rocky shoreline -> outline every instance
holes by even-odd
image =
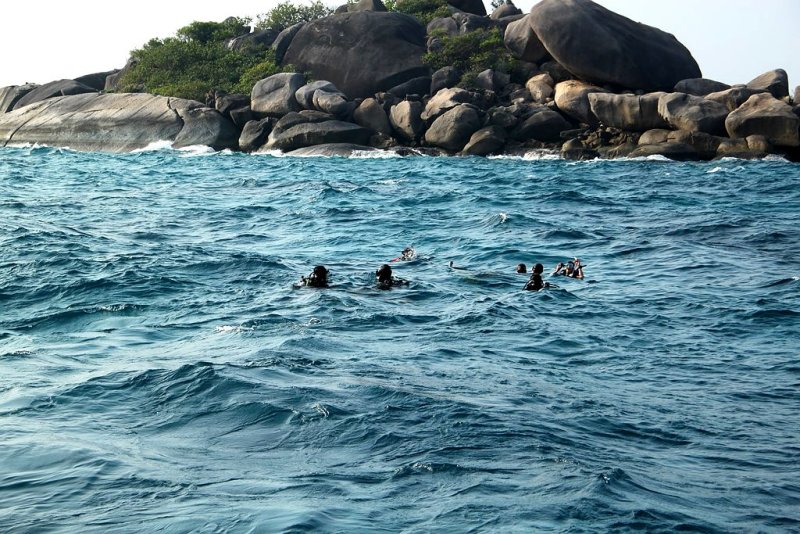
[[[193,145],[250,152],[277,151],[302,154],[345,155],[357,150],[391,150],[401,154],[469,155],[518,154],[537,149],[557,151],[566,159],[662,156],[677,160],[708,160],[721,157],[760,158],[773,154],[800,162],[800,86],[790,96],[787,72],[779,69],[765,73],[745,84],[731,86],[704,78],[691,53],[670,34],[618,15],[589,0],[543,0],[524,16],[509,1],[487,16],[480,1],[451,0],[451,16],[435,19],[425,27],[415,17],[386,10],[379,0],[364,0],[339,9],[334,15],[265,35],[248,34],[236,39],[229,46],[250,38],[272,48],[282,63],[294,65],[299,72],[275,74],[256,83],[249,96],[210,91],[206,103],[141,93],[115,93],[119,72],[100,73],[38,86],[26,85],[0,88],[0,146],[35,143],[97,151],[122,152],[140,149],[158,141],[169,141],[176,148]],[[422,59],[424,53],[438,50],[445,35],[462,35],[481,28],[496,28],[503,33],[505,46],[518,61],[509,72],[487,69],[477,74],[469,89],[456,86],[462,74],[451,65],[432,72]]]

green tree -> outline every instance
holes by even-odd
[[[386,5],[387,9],[415,16],[423,25],[427,25],[431,21],[436,18],[447,17],[451,15],[450,9],[447,4],[446,0],[396,0]]]
[[[256,29],[262,29],[271,28],[273,29],[282,30],[300,22],[307,22],[321,18],[333,14],[333,9],[328,7],[319,0],[314,0],[308,5],[301,5],[293,4],[289,1],[285,1],[278,4],[271,10],[264,14],[256,16]]]
[[[250,19],[244,18],[231,17],[222,22],[206,22],[196,21],[180,29],[176,33],[177,37],[183,40],[198,42],[204,44],[215,42],[219,42],[249,33],[249,27]]]

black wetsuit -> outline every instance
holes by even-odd
[[[543,288],[544,284],[540,273],[535,273],[531,275],[531,276],[524,289],[531,291],[537,291]]]

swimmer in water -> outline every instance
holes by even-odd
[[[391,260],[391,262],[404,261],[408,261],[414,259],[416,255],[416,252],[414,248],[409,246],[403,249],[401,255]]]
[[[307,277],[305,276],[301,277],[301,281],[304,285],[309,287],[324,288],[329,287],[328,280],[329,271],[322,265],[317,265],[313,270],[311,274]]]
[[[396,278],[392,276],[392,268],[387,264],[383,264],[376,272],[377,282],[380,289],[389,289],[394,286],[399,285],[407,285],[408,281]]]
[[[551,274],[553,276],[561,275],[573,278],[582,279],[584,278],[583,268],[584,268],[579,258],[574,258],[574,259],[565,263],[559,262]]]
[[[525,264],[523,263],[521,263],[517,265],[516,269],[516,273],[521,274],[525,274],[527,273],[527,269]]]
[[[548,286],[543,282],[541,275],[543,271],[544,267],[541,263],[538,263],[533,267],[531,276],[524,289],[530,291],[538,291]]]

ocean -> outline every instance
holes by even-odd
[[[533,155],[525,158],[302,158],[165,150],[119,155],[31,147],[0,150],[0,529],[3,533],[113,532],[800,532],[800,236],[800,166],[781,160],[678,163],[659,160],[567,162]],[[416,260],[390,264],[409,285],[379,290],[374,272],[408,246],[416,248]],[[514,273],[517,263],[543,263],[549,289],[524,292],[527,276]],[[577,256],[585,263],[585,280],[548,276],[555,264]],[[331,271],[329,289],[302,287],[297,283],[319,263]]]

